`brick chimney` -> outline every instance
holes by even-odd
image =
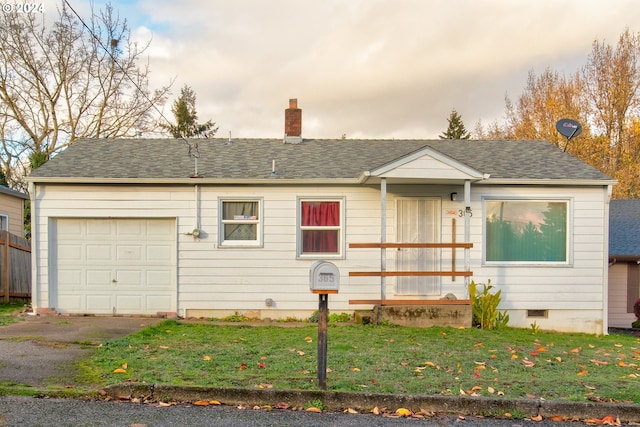
[[[285,128],[284,143],[298,143],[302,142],[301,132],[302,128],[302,111],[297,105],[297,99],[289,99],[289,107],[285,111]]]

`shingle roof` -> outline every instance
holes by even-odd
[[[640,260],[640,200],[623,200],[611,200],[610,204],[609,239],[609,257],[636,257]]]
[[[607,176],[546,141],[411,140],[351,140],[305,139],[301,144],[285,144],[279,139],[235,139],[231,145],[226,139],[179,140],[169,139],[128,139],[116,140],[95,139],[78,141],[33,172],[29,179],[35,181],[39,178],[110,179],[168,179],[187,178],[193,174],[195,161],[189,154],[189,145],[198,145],[198,173],[205,178],[248,179],[269,178],[274,160],[278,179],[354,179],[369,171],[399,159],[417,150],[429,147],[475,170],[491,175],[491,179],[558,180],[611,180]]]

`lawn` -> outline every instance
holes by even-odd
[[[20,303],[12,303],[8,304],[4,303],[0,303],[0,326],[6,325],[15,322],[17,318],[16,318],[15,314],[24,308],[24,304]]]
[[[622,334],[603,336],[555,333],[525,329],[504,328],[497,331],[475,329],[433,328],[422,329],[385,325],[330,324],[328,329],[327,388],[332,391],[357,391],[383,393],[440,395],[474,395],[510,398],[543,398],[549,400],[625,402],[640,403],[640,338]],[[280,326],[221,325],[215,323],[168,320],[121,339],[105,342],[83,368],[92,376],[101,378],[105,384],[132,382],[223,387],[291,389],[318,390],[316,367],[317,326],[313,324],[299,327],[284,324]]]

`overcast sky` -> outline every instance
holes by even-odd
[[[303,117],[303,138],[339,138],[344,134],[350,138],[435,138],[447,128],[447,117],[455,107],[470,132],[479,120],[485,125],[504,118],[505,94],[515,101],[522,92],[530,69],[539,74],[547,68],[569,75],[584,65],[595,39],[615,45],[624,29],[640,33],[640,1],[631,0],[115,0],[110,1],[130,25],[134,39],[152,40],[148,53],[154,88],[175,79],[172,97],[163,109],[167,118],[174,119],[169,108],[183,85],[190,85],[197,95],[197,111],[201,122],[211,119],[220,126],[217,136],[282,138],[284,131],[284,112],[290,98],[297,98]],[[89,14],[89,0],[68,0],[78,13]],[[103,7],[107,0],[93,0],[95,10]]]

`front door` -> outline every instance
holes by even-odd
[[[396,226],[398,243],[440,243],[440,200],[436,198],[425,198],[423,199],[398,199],[396,213],[397,222]],[[397,271],[440,271],[440,249],[432,248],[400,248],[397,253]],[[397,276],[396,294],[403,295],[433,296],[441,293],[439,276]]]

